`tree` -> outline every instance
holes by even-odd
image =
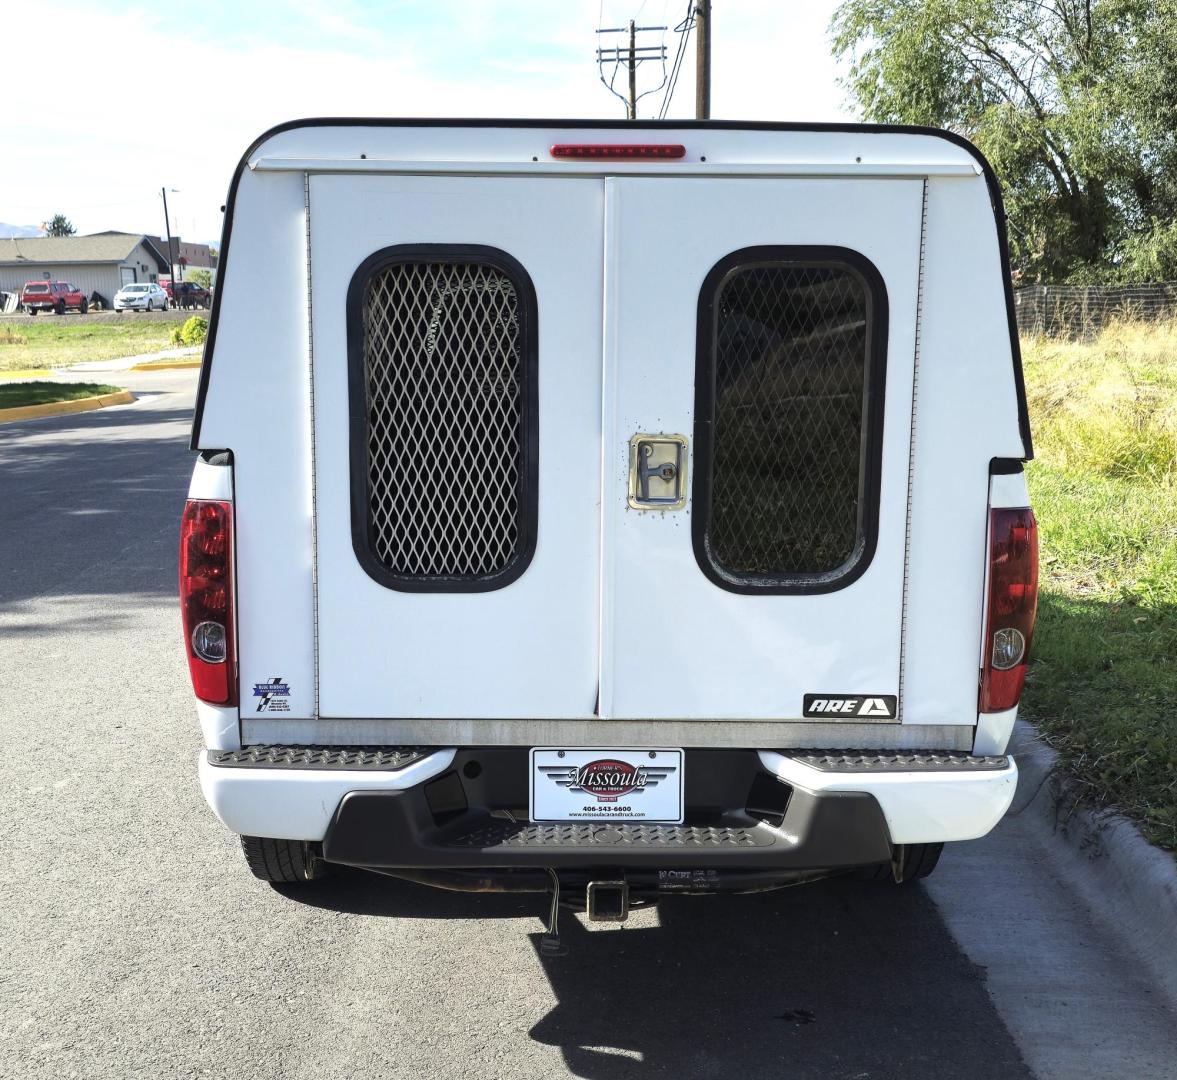
[[[187,269],[186,276],[188,281],[201,287],[207,289],[211,286],[211,270],[200,268]]]
[[[63,214],[57,213],[53,217],[45,227],[46,235],[50,237],[67,237],[75,235],[76,230],[72,223]]]
[[[947,127],[972,139],[991,161],[1003,185],[1014,265],[1031,281],[1139,280],[1177,276],[1177,229],[1170,223],[1177,210],[1177,0],[843,0],[832,22],[834,53],[852,60],[846,84],[871,121]]]

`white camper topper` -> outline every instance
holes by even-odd
[[[453,884],[467,868],[502,870],[511,881],[585,883],[598,899],[674,887],[677,872],[795,880],[798,874],[890,863],[896,880],[929,873],[942,842],[984,835],[1007,809],[1017,773],[1005,755],[1033,628],[1037,540],[1020,464],[1031,455],[998,188],[985,161],[961,138],[926,129],[774,124],[323,120],[280,126],[250,147],[232,182],[193,435],[198,461],[182,534],[181,586],[188,654],[208,750],[200,765],[205,794],[263,878],[307,878],[340,861]],[[608,888],[593,889],[589,867],[613,870]]]

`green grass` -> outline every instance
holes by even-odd
[[[168,338],[176,320],[128,314],[121,315],[55,316],[48,315],[0,326],[0,371],[27,368],[56,368],[86,361],[103,360],[158,351],[172,347]]]
[[[1092,343],[1024,342],[1026,375],[1037,456],[1026,472],[1041,532],[1042,584],[1031,671],[1023,699],[1024,712],[1059,751],[1075,779],[1080,800],[1092,805],[1115,805],[1135,820],[1151,841],[1177,852],[1177,324],[1113,327]]]
[[[121,388],[105,384],[91,383],[64,383],[45,381],[28,381],[28,382],[0,384],[0,409],[75,400],[90,397],[121,392]]]

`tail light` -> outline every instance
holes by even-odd
[[[197,697],[210,704],[233,705],[237,699],[232,576],[232,506],[224,501],[188,500],[182,515],[179,560],[179,587],[185,640],[192,684]]]
[[[1036,521],[1030,508],[990,510],[989,585],[987,625],[985,633],[979,708],[984,713],[1007,710],[1017,705],[1023,687],[1035,620],[1038,578],[1038,546]]]

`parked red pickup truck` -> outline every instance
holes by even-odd
[[[58,315],[63,315],[67,309],[75,309],[84,315],[88,310],[88,300],[82,291],[78,289],[72,284],[65,282],[31,281],[24,284],[21,295],[21,306],[27,315],[35,315],[42,310],[52,310]]]

